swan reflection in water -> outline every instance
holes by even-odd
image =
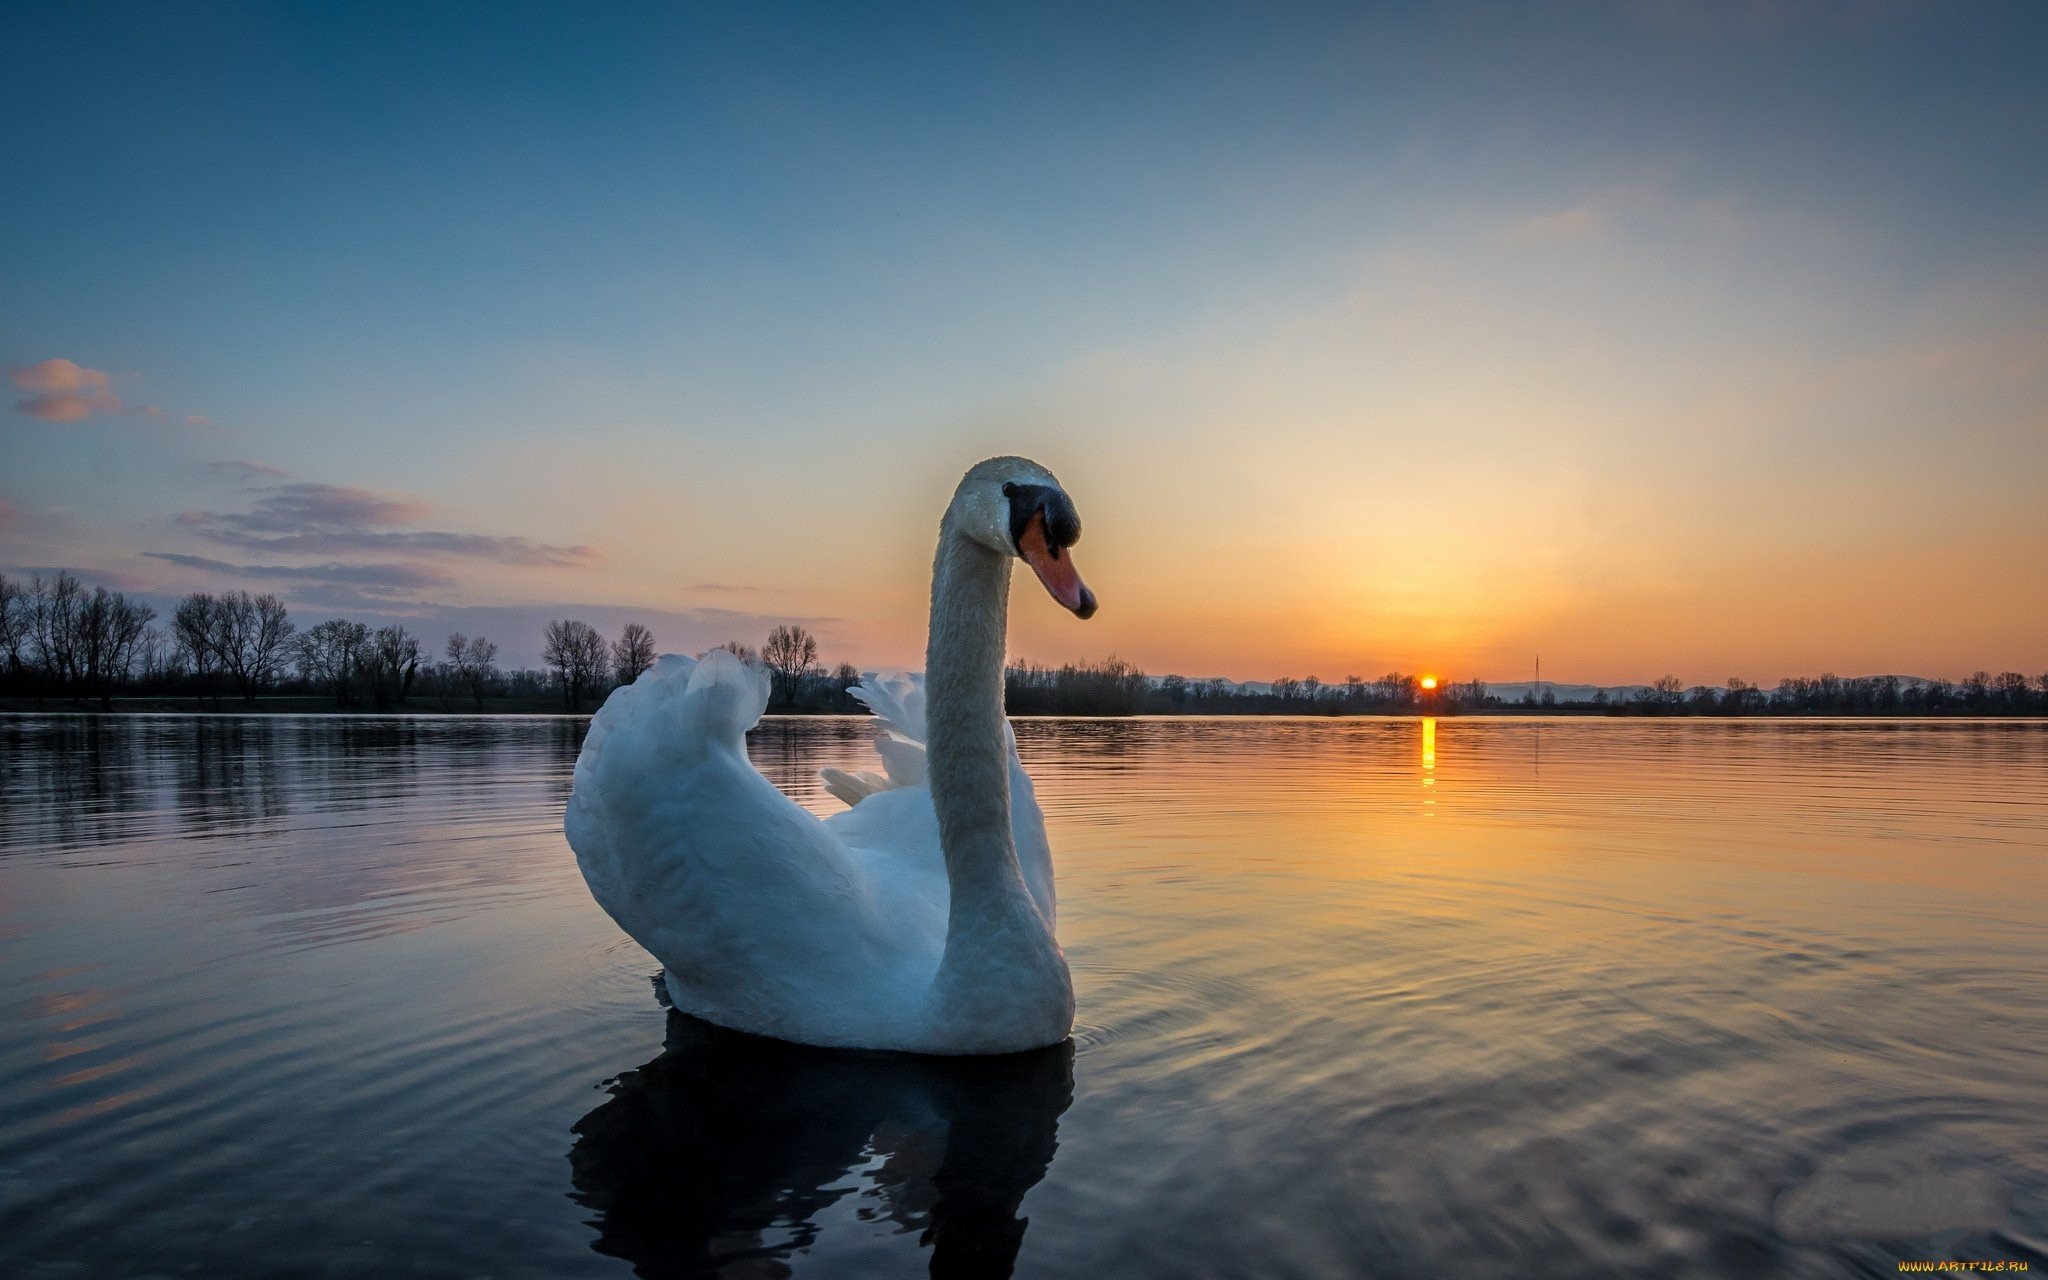
[[[859,1196],[852,1215],[863,1224],[894,1223],[894,1233],[919,1231],[934,1276],[1009,1277],[1028,1223],[1017,1213],[1024,1195],[1044,1177],[1057,1147],[1057,1122],[1072,1100],[1072,1043],[996,1058],[939,1058],[808,1048],[735,1033],[670,1010],[663,1053],[609,1085],[609,1097],[575,1124],[570,1160],[576,1201],[594,1212],[595,1250],[627,1260],[643,1278],[788,1275],[787,1259],[810,1250],[827,1233],[820,1216],[847,1196]]]

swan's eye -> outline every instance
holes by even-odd
[[[1003,491],[1009,502],[1011,543],[1019,555],[1023,554],[1022,538],[1033,517],[1042,514],[1044,518],[1046,542],[1054,552],[1078,542],[1081,530],[1079,518],[1071,500],[1062,489],[1052,486],[1010,482],[1004,484]]]

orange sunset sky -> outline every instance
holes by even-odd
[[[251,24],[180,11],[35,11],[0,53],[11,196],[0,207],[0,359],[12,380],[0,421],[0,572],[62,569],[163,602],[194,589],[276,590],[302,626],[335,615],[491,633],[514,664],[536,662],[545,618],[649,622],[664,648],[692,650],[800,620],[834,663],[918,665],[934,523],[960,471],[989,453],[1026,453],[1061,475],[1086,525],[1077,557],[1103,608],[1079,624],[1019,579],[1011,651],[1038,662],[1119,653],[1153,672],[1252,679],[1430,669],[1454,679],[1526,680],[1629,681],[2048,669],[2048,114],[2037,7],[1642,3],[1549,8],[722,11],[662,7],[569,27],[557,13],[472,31],[451,16],[282,10]]]

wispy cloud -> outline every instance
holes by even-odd
[[[311,482],[294,482],[270,487],[248,510],[236,512],[192,512],[179,516],[179,523],[222,545],[281,555],[417,554],[462,557],[531,567],[570,567],[590,561],[595,555],[590,547],[544,543],[520,536],[489,535],[404,527],[422,522],[431,509],[419,500],[358,488]],[[258,464],[243,464],[245,476]]]
[[[365,489],[310,482],[296,482],[275,487],[248,512],[217,515],[211,518],[226,527],[249,533],[293,533],[311,530],[349,530],[412,523],[424,517],[428,508],[416,500],[379,494]]]
[[[1659,183],[1618,184],[1595,190],[1569,206],[1509,220],[1504,230],[1509,243],[1528,245],[1560,244],[1659,234],[1687,237],[1727,238],[1759,220],[1756,214],[1742,212],[1726,200],[1685,196],[1672,192]]]
[[[210,462],[208,469],[216,474],[239,480],[250,481],[285,478],[287,474],[283,469],[251,460],[229,459]]]
[[[15,387],[32,394],[16,404],[21,412],[51,422],[79,422],[95,414],[118,412],[124,407],[122,400],[113,393],[111,376],[105,372],[84,367],[68,359],[54,358],[10,369],[9,379]]]
[[[427,566],[397,563],[330,563],[302,566],[237,564],[207,557],[178,553],[144,552],[144,556],[188,568],[240,578],[256,578],[325,584],[344,584],[371,590],[379,589],[390,590],[452,585],[456,579],[443,571]]]
[[[569,567],[588,562],[595,555],[590,547],[547,544],[522,537],[467,534],[444,531],[405,531],[333,530],[262,536],[230,528],[202,527],[204,535],[224,545],[279,554],[340,555],[355,553],[413,553],[451,555],[532,567]]]

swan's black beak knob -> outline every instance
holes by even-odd
[[[1013,484],[1003,486],[1011,506],[1013,542],[1020,557],[1029,564],[1054,600],[1084,620],[1097,612],[1097,598],[1078,575],[1070,549],[1080,535],[1079,518],[1065,492],[1051,486]]]

